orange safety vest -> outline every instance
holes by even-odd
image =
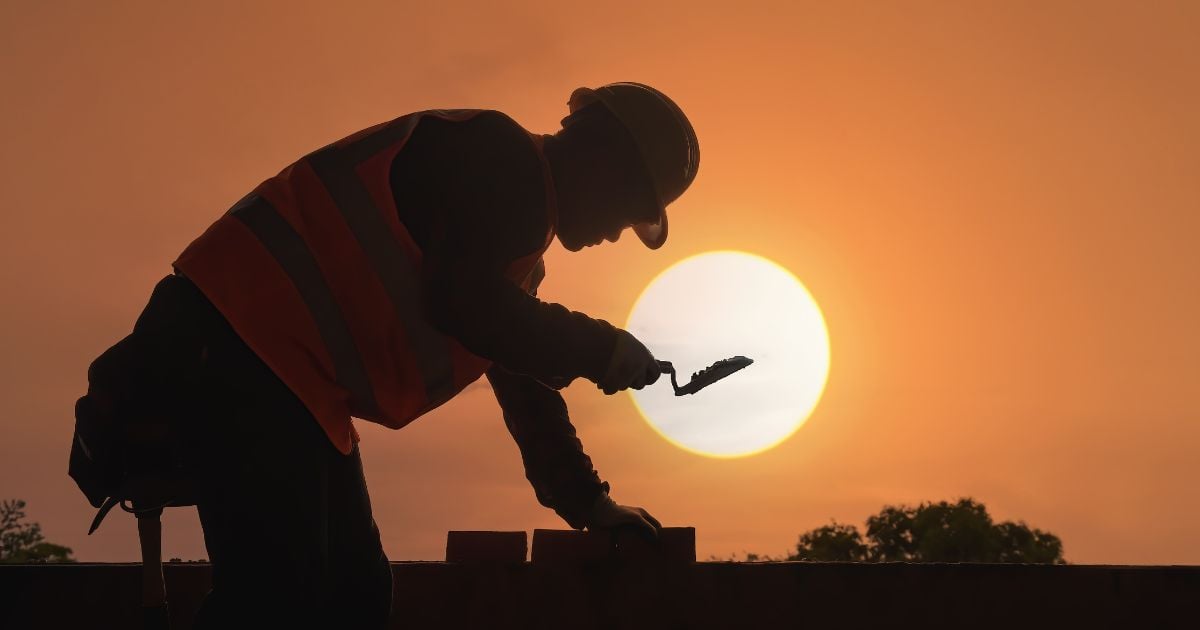
[[[186,248],[172,265],[199,287],[239,335],[309,409],[338,450],[348,454],[358,438],[350,418],[357,417],[398,429],[450,399],[489,369],[491,362],[466,350],[458,341],[435,330],[427,321],[422,296],[422,253],[399,219],[389,181],[391,163],[422,118],[429,116],[461,123],[482,110],[432,110],[410,114],[370,127],[308,154],[257,186]],[[557,214],[552,178],[539,135],[529,134],[542,164],[550,226],[541,249],[510,263],[505,276],[531,292],[542,255],[553,239]]]

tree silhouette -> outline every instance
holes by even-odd
[[[23,523],[25,516],[24,510],[26,503],[22,500],[0,500],[0,563],[65,562],[73,562],[71,548],[45,542],[39,523]]]
[[[796,554],[788,558],[794,560],[829,561],[863,561],[867,559],[868,548],[863,542],[860,534],[854,525],[846,525],[833,522],[831,524],[820,527],[803,534],[800,538]]]
[[[1029,527],[1023,522],[993,522],[984,505],[968,497],[954,502],[922,503],[916,507],[904,506],[885,506],[878,514],[867,518],[865,540],[856,527],[833,522],[801,535],[795,553],[788,556],[789,560],[900,562],[978,562],[1064,564],[1062,541],[1053,534]]]

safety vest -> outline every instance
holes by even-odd
[[[422,300],[422,253],[399,219],[389,181],[391,163],[422,118],[429,116],[461,123],[479,114],[481,110],[433,110],[409,114],[363,130],[306,155],[256,187],[185,249],[172,265],[197,285],[245,342],[303,402],[339,450],[348,454],[358,438],[350,418],[357,417],[397,429],[445,402],[483,374],[492,362],[467,351],[457,340],[432,328]],[[505,276],[530,292],[542,257],[553,237],[557,214],[553,186],[540,135],[528,134],[542,164],[549,227],[542,248],[510,263]]]

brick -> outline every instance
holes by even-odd
[[[567,565],[593,563],[615,560],[631,562],[661,562],[677,564],[695,563],[696,559],[695,542],[695,527],[669,527],[660,529],[658,541],[652,543],[641,536],[637,530],[623,527],[611,532],[584,532],[573,530],[534,530],[531,559],[534,564],[544,565],[548,564]]]
[[[534,529],[531,560],[534,565],[572,565],[608,561],[613,555],[613,543],[611,535],[607,532],[597,532],[569,530]]]
[[[694,563],[696,559],[694,527],[664,527],[659,530],[658,540],[652,544],[635,530],[627,529],[618,530],[616,534],[616,547],[617,557],[623,560],[632,562],[651,561],[674,563]]]
[[[446,561],[460,563],[524,563],[528,548],[526,531],[449,531],[447,535]]]

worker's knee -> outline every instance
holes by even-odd
[[[393,595],[393,577],[389,561],[385,555],[373,571],[371,593],[369,605],[371,612],[369,620],[379,628],[387,627],[391,614]]]
[[[357,597],[362,614],[362,627],[386,627],[391,612],[393,589],[393,579],[390,563],[385,555],[381,552],[378,558],[368,567],[363,567],[362,578]]]

